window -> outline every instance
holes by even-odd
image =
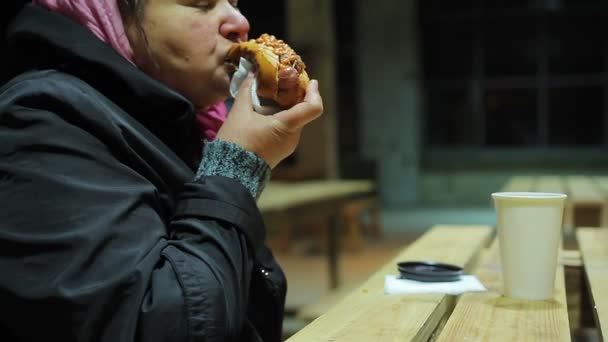
[[[546,148],[595,147],[608,145],[608,16],[608,1],[595,0],[475,0],[452,2],[437,0],[419,1],[421,24],[421,52],[424,69],[425,110],[424,114],[426,147],[463,147],[480,148],[503,147],[535,147]]]

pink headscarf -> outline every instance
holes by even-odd
[[[32,0],[33,3],[41,6],[70,18],[71,18],[87,28],[101,40],[112,47],[121,55],[133,64],[133,51],[126,34],[121,15],[116,0]],[[202,136],[209,140],[214,140],[217,132],[227,117],[227,108],[223,101],[197,113],[196,117],[201,129]]]

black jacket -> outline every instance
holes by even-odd
[[[33,6],[27,6],[8,30],[8,57],[13,61],[6,72],[17,76],[0,89],[0,315],[0,341],[36,341],[54,339],[61,341],[215,341],[280,340],[286,280],[269,250],[264,247],[265,226],[251,194],[238,182],[221,176],[207,177],[195,183],[193,170],[200,156],[200,145],[191,104],[185,98],[144,74],[86,30],[68,19]]]

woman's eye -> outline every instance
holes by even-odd
[[[195,7],[196,7],[204,11],[207,11],[213,8],[213,1],[209,0],[205,0],[207,1],[199,1],[195,3]]]
[[[205,12],[206,12],[214,8],[214,7],[218,1],[219,0],[199,0],[194,3],[194,7],[195,7]],[[228,0],[229,4],[234,8],[238,10],[238,0]]]

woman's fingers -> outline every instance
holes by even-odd
[[[319,116],[323,110],[323,105],[316,80],[310,81],[303,101],[290,109],[282,111],[272,115],[267,115],[256,114],[252,107],[252,97],[251,92],[254,79],[253,75],[249,75],[242,85],[229,115],[217,134],[219,139],[235,143],[250,151],[255,153],[266,161],[271,168],[275,167],[278,163],[293,152],[298,144],[302,127]]]
[[[250,72],[240,85],[238,93],[235,99],[235,106],[243,106],[243,108],[252,108],[251,88],[255,79],[255,75]]]
[[[318,80],[311,80],[307,88],[305,97],[303,101],[297,104],[288,110],[282,111],[274,115],[275,119],[279,120],[284,125],[286,129],[291,131],[300,129],[310,122],[319,117],[323,112],[323,102],[318,90]]]

